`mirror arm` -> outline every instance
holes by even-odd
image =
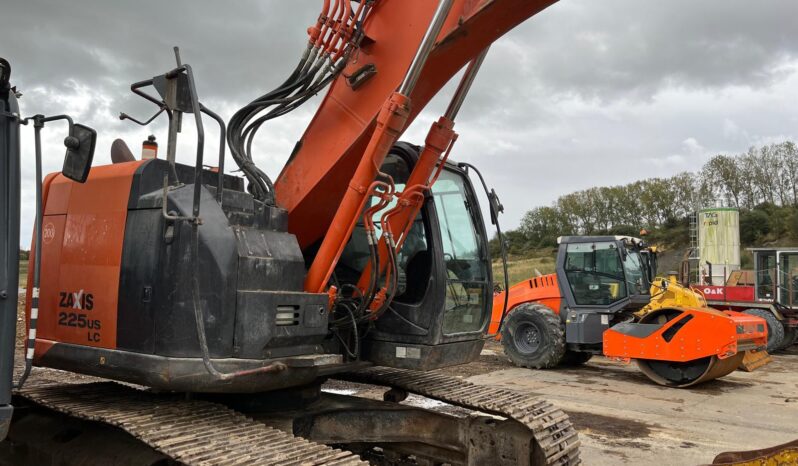
[[[132,84],[130,88],[132,92],[149,101],[160,107],[165,104],[160,100],[140,90],[141,88],[153,85],[153,78],[148,80],[142,81]]]
[[[26,118],[23,120],[23,124],[27,125],[28,121],[32,121],[34,125],[34,128],[43,128],[46,123],[54,121],[62,120],[66,120],[69,126],[68,128],[71,133],[74,123],[71,117],[67,115],[59,115],[48,117],[43,116],[45,115],[38,114],[31,117]]]

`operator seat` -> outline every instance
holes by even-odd
[[[127,145],[123,140],[119,138],[113,141],[110,152],[111,158],[113,164],[135,161],[136,159],[132,152]]]
[[[406,267],[406,288],[404,293],[396,298],[398,301],[408,303],[416,303],[422,300],[427,290],[432,267],[432,257],[429,251],[425,249],[417,252],[408,260]]]

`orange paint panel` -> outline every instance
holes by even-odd
[[[47,353],[55,344],[55,342],[48,340],[37,338],[35,342],[35,352],[34,361],[36,361]]]
[[[44,215],[51,215],[66,214],[68,210],[70,195],[72,187],[72,183],[52,183],[56,178],[60,178],[57,173],[48,174],[43,183],[43,197],[46,201],[44,207]]]
[[[86,184],[75,183],[59,175],[48,179],[45,194],[45,214],[43,226],[42,266],[38,336],[41,341],[59,342],[114,349],[116,345],[118,294],[122,252],[127,215],[127,209],[133,176],[140,165],[145,162],[136,162],[94,167]]]
[[[754,342],[761,345],[766,345],[766,331],[757,329],[757,318],[750,316],[740,317],[707,308],[702,309],[687,309],[681,316],[674,318],[657,330],[646,337],[637,337],[617,332],[611,328],[603,333],[603,346],[604,356],[623,359],[640,359],[684,362],[711,356],[718,356],[724,358],[735,355],[738,351],[737,345],[741,342]],[[682,323],[684,325],[669,338],[665,338],[669,329]],[[692,316],[689,321],[683,319],[688,315]]]
[[[301,247],[305,248],[322,238],[331,227],[333,217],[375,128],[375,120],[384,102],[398,89],[438,3],[426,0],[378,1],[364,26],[369,41],[354,55],[341,75],[334,81],[302,138],[297,150],[275,182],[277,202],[289,211],[289,230],[296,235]],[[431,54],[421,73],[417,86],[410,96],[412,103],[408,125],[442,87],[464,66],[495,40],[518,24],[552,4],[555,0],[455,0]],[[369,63],[376,67],[378,73],[354,91],[345,78]]]
[[[511,312],[516,307],[521,304],[534,302],[541,304],[549,308],[557,314],[560,312],[561,302],[562,298],[556,274],[549,274],[522,281],[509,288],[509,297],[507,305],[507,313]],[[489,333],[494,334],[499,330],[499,326],[504,308],[505,292],[501,292],[494,295],[491,323],[489,327]]]
[[[43,239],[42,247],[43,253],[41,267],[39,308],[39,317],[37,325],[37,336],[44,338],[55,338],[57,334],[57,313],[59,301],[58,293],[61,256],[61,244],[63,240],[64,226],[66,222],[66,215],[48,215],[43,218],[43,231],[53,232]],[[32,288],[33,260],[36,250],[32,252],[29,268],[31,272],[28,288],[28,294]],[[30,295],[27,301],[27,309],[30,310]]]

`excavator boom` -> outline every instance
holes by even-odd
[[[289,212],[289,228],[297,237],[303,249],[313,246],[330,228],[332,220],[375,129],[377,116],[383,105],[402,84],[438,4],[434,1],[416,0],[391,1],[376,1],[373,10],[364,26],[365,38],[360,48],[331,86],[314,117],[275,183],[277,203]],[[410,106],[406,123],[397,136],[410,124],[426,105],[454,75],[497,39],[522,22],[556,2],[551,0],[454,0],[428,58],[420,70],[416,85],[408,95]],[[367,67],[376,71],[365,81],[353,86],[349,78]],[[378,167],[386,153],[378,153],[373,163]]]

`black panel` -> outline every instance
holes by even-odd
[[[237,304],[239,318],[236,323],[236,357],[253,359],[290,356],[318,353],[327,331],[328,309],[327,305],[329,297],[325,294],[273,292],[250,292],[238,292]]]
[[[170,166],[158,160],[143,164],[134,181],[123,249],[123,261],[120,282],[117,345],[119,349],[168,357],[200,357],[192,292],[195,275],[199,282],[200,303],[211,356],[215,358],[267,358],[273,356],[319,353],[327,333],[328,296],[303,293],[305,274],[304,260],[295,237],[286,232],[287,216],[284,210],[268,207],[254,201],[249,194],[233,190],[225,192],[223,207],[218,204],[214,187],[202,189],[200,216],[202,221],[198,229],[198,255],[196,265],[191,253],[193,229],[189,222],[165,220],[161,211],[163,177]],[[167,208],[171,215],[188,216],[192,210],[193,184],[169,190]],[[275,321],[279,306],[296,306],[300,318],[295,325],[284,326]],[[178,165],[178,174],[186,172],[186,168]]]
[[[159,271],[163,270],[161,263],[162,250],[161,246],[163,225],[161,211],[153,209],[129,211],[126,224],[119,292],[117,327],[117,348],[146,353],[153,353],[155,349],[154,317],[155,293],[159,293],[158,298],[162,300]],[[150,253],[141,253],[146,250]]]
[[[410,344],[393,341],[377,341],[373,340],[367,341],[364,350],[364,356],[370,361],[378,365],[424,371],[455,365],[468,363],[478,358],[485,343],[484,339],[470,340],[433,345]]]
[[[638,338],[646,338],[662,328],[663,324],[646,324],[627,322],[613,326],[612,330],[625,335]]]
[[[160,192],[163,187],[164,175],[169,173],[169,163],[161,159],[153,159],[143,163],[136,171],[132,185],[129,205],[130,209],[153,207],[149,205],[140,205],[141,197],[156,191]],[[185,183],[194,180],[194,167],[180,164],[176,164],[175,169],[178,179]],[[237,177],[224,175],[225,190],[244,192],[244,179]],[[214,188],[218,185],[218,174],[209,170],[203,170],[202,181],[204,185]]]

